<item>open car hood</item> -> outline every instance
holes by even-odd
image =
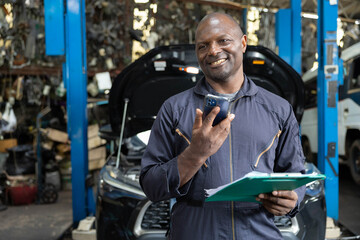
[[[286,99],[292,106],[298,123],[300,123],[304,110],[304,84],[301,77],[290,65],[268,48],[260,46],[248,46],[244,58],[244,71],[248,77],[250,77],[254,82],[256,84]]]
[[[195,45],[183,45],[161,46],[153,49],[125,68],[114,80],[109,97],[109,105],[110,123],[113,133],[117,135],[120,131],[125,101],[126,98],[128,101],[124,132],[124,137],[129,137],[139,133],[150,129],[157,114],[163,102],[171,96],[194,86],[203,76],[196,59],[195,49]],[[258,85],[288,100],[293,107],[298,122],[300,122],[303,113],[304,101],[304,89],[303,82],[300,75],[289,65],[269,49],[259,46],[248,46],[244,58],[244,72]]]

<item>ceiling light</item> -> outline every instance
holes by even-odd
[[[302,13],[302,17],[312,19],[318,19],[318,15],[317,14],[307,13]]]

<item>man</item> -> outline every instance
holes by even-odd
[[[142,160],[142,170],[140,179],[141,186],[150,200],[157,201],[173,198],[177,199],[171,214],[170,239],[208,239],[282,239],[281,234],[274,224],[273,219],[274,215],[296,214],[298,205],[304,194],[304,188],[300,188],[295,191],[276,191],[266,194],[260,194],[257,199],[261,203],[247,202],[205,202],[204,189],[214,188],[233,181],[252,171],[269,172],[304,172],[303,165],[304,159],[299,139],[298,124],[295,118],[290,104],[285,100],[255,85],[243,72],[243,54],[246,49],[246,37],[234,19],[227,15],[219,13],[213,13],[201,19],[196,32],[196,52],[199,64],[205,76],[195,87],[168,99],[163,105],[153,126],[148,146]],[[208,93],[230,97],[231,114],[213,128],[212,123],[220,109],[216,106],[204,119],[202,114],[204,96]]]

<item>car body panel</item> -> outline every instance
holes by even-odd
[[[132,136],[140,132],[150,129],[155,118],[163,102],[171,96],[194,86],[199,79],[203,77],[195,56],[195,46],[190,44],[183,45],[161,46],[153,49],[127,67],[115,78],[109,97],[110,124],[113,132],[119,132],[123,114],[125,98],[129,100],[127,111],[126,129],[124,137]],[[249,77],[258,85],[284,98],[289,101],[293,108],[298,122],[301,120],[304,102],[304,92],[303,82],[299,74],[284,61],[270,50],[264,47],[258,46],[248,46],[244,58],[244,72]],[[186,71],[189,66],[199,70],[194,73],[190,73]]]

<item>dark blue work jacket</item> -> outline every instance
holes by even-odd
[[[204,79],[200,80],[195,87],[170,98],[163,104],[153,125],[148,145],[142,160],[142,167],[140,182],[145,193],[151,201],[158,201],[173,198],[178,199],[171,212],[170,239],[200,240],[259,239],[282,239],[281,234],[273,222],[274,216],[258,203],[250,202],[205,202],[204,189],[211,189],[233,181],[252,171],[269,172],[304,172],[304,158],[300,142],[298,124],[290,104],[282,98],[254,84],[250,79],[245,76],[244,83],[231,104],[231,112],[235,114],[235,118],[232,122],[229,135],[219,150],[206,161],[207,166],[202,166],[195,176],[183,186],[179,187],[180,182],[177,164],[177,157],[191,142],[192,130],[197,108],[203,109],[204,96],[208,93],[217,94]],[[298,203],[303,199],[305,187],[296,189],[299,198]],[[290,214],[295,215],[297,207]]]

